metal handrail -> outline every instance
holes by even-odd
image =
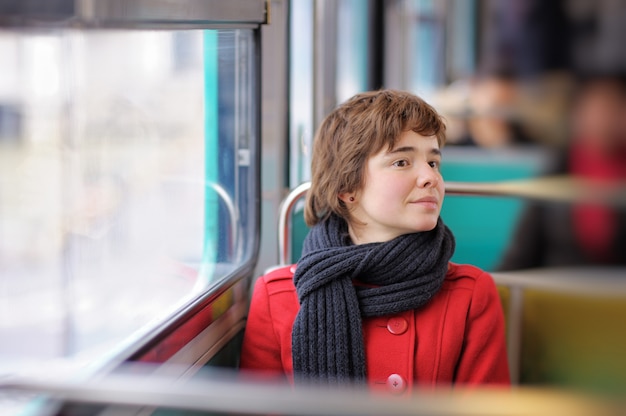
[[[291,257],[291,215],[296,202],[305,195],[310,188],[311,184],[310,182],[305,182],[292,190],[285,198],[281,204],[279,214],[278,234],[279,264],[284,266]]]
[[[227,210],[230,222],[230,243],[229,252],[233,259],[233,262],[239,260],[240,258],[241,245],[239,241],[239,223],[240,213],[235,203],[228,193],[220,184],[210,181],[204,181],[200,182],[183,176],[168,176],[163,178],[164,181],[177,183],[202,184],[207,188],[213,190],[222,202]]]
[[[514,180],[494,182],[445,182],[445,191],[447,195],[488,196],[513,197],[519,197],[538,200],[564,202],[583,201],[589,201],[622,207],[626,207],[626,188],[622,185],[618,186],[592,182],[566,175],[556,175],[518,180]],[[279,234],[278,239],[279,265],[285,265],[291,258],[291,243],[290,220],[293,209],[297,201],[304,196],[311,186],[310,182],[304,182],[290,192],[282,202],[279,217]]]

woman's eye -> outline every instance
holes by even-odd
[[[408,161],[406,160],[399,160],[393,163],[393,165],[397,167],[404,167],[408,166]]]
[[[427,163],[429,163],[429,164],[432,168],[436,168],[438,169],[440,165],[440,162],[438,161],[431,161]]]

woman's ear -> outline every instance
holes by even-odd
[[[355,201],[355,198],[353,193],[340,193],[339,195],[339,199],[345,203],[346,205]]]

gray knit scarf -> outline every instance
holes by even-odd
[[[300,309],[295,320],[292,333],[292,352],[295,380],[335,385],[353,382],[362,383],[366,378],[364,345],[361,318],[388,315],[418,308],[428,302],[441,289],[456,243],[451,232],[441,219],[432,231],[403,235],[387,242],[352,245],[346,222],[338,216],[332,216],[311,229],[304,242],[302,257],[298,263],[294,278],[300,305]],[[362,284],[354,286],[354,280]]]

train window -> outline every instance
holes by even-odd
[[[369,67],[377,39],[372,39],[374,35],[369,23],[375,10],[370,2],[355,0],[341,0],[334,2],[316,2],[311,0],[290,2],[290,25],[289,29],[290,45],[289,55],[290,71],[289,75],[290,89],[289,105],[290,109],[290,164],[289,181],[291,188],[310,179],[310,150],[316,128],[326,115],[336,104],[344,101],[356,93],[377,87],[371,87],[373,77]]]
[[[438,90],[451,82],[464,79],[475,74],[477,65],[479,38],[481,31],[477,23],[482,5],[475,0],[442,2],[431,0],[401,0],[385,3],[385,54],[384,75],[386,87],[410,90],[426,97],[436,94]]]
[[[75,29],[0,30],[0,53],[3,57],[0,84],[0,334],[0,367],[15,362],[68,358],[88,359],[106,351],[218,284],[241,265],[251,262],[257,239],[256,188],[257,98],[255,29],[168,30]]]
[[[443,76],[445,72],[441,70],[444,66],[443,56],[445,27],[441,9],[434,0],[408,1],[408,11],[413,17],[414,24],[410,25],[408,34],[409,50],[413,52],[409,54],[409,84],[414,91],[429,92],[443,83]]]
[[[368,72],[368,56],[371,40],[368,36],[369,24],[370,3],[357,0],[343,0],[338,2],[337,9],[337,35],[336,98],[338,103],[346,101],[356,93],[368,90],[369,85]]]
[[[299,182],[309,179],[308,167],[310,163],[310,148],[313,138],[314,131],[313,108],[313,27],[314,5],[312,1],[300,1],[291,3],[289,37],[291,41],[289,53],[290,65],[290,95],[289,99],[290,151],[290,168],[289,181],[292,186],[296,186]]]

